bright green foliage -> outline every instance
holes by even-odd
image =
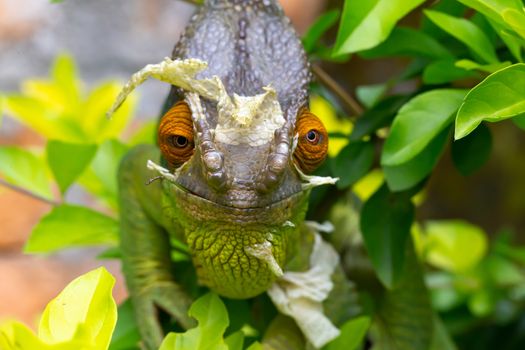
[[[409,197],[405,194],[398,195],[390,193],[387,186],[383,185],[363,206],[360,223],[364,241],[369,256],[379,278],[383,284],[391,289],[403,276],[404,256],[405,249],[409,235],[414,213],[414,209]]]
[[[61,192],[65,193],[69,187],[85,169],[91,161],[97,150],[97,145],[69,143],[60,141],[50,140],[47,144],[46,152],[49,166],[59,186]]]
[[[441,60],[437,60],[425,67],[422,78],[424,83],[429,85],[438,84],[443,84],[451,82],[456,80],[460,80],[470,78],[476,78],[480,75],[467,69],[458,66],[455,59],[443,59]]]
[[[496,122],[517,116],[525,112],[525,68],[525,64],[519,63],[503,69],[492,74],[470,91],[467,95],[457,114],[456,125],[455,138],[460,139],[464,137],[474,130],[482,121]]]
[[[362,343],[366,335],[371,323],[371,319],[366,316],[363,316],[350,320],[344,324],[341,328],[341,335],[333,341],[324,347],[323,350],[338,350],[342,349],[347,350],[351,350],[358,349]]]
[[[115,139],[109,139],[100,145],[93,160],[87,169],[77,181],[92,194],[112,208],[117,209],[117,173],[120,161],[128,150],[127,146],[121,142]]]
[[[389,187],[393,191],[402,191],[407,190],[417,185],[428,176],[436,165],[444,149],[446,142],[449,138],[449,128],[446,128],[439,134],[419,153],[415,157],[408,161],[399,165],[393,166],[386,165],[382,167],[384,172],[386,181]]]
[[[49,183],[46,165],[42,159],[31,152],[15,147],[0,147],[0,174],[2,174],[5,180],[14,185],[19,186],[27,190],[45,198],[51,198],[52,196]]]
[[[51,212],[42,218],[40,222],[35,227],[25,247],[25,251],[29,253],[50,253],[64,248],[93,245],[114,245],[118,243],[118,222],[114,219],[88,208],[64,204],[53,208]]]
[[[450,51],[435,39],[429,35],[421,31],[405,27],[396,27],[384,42],[372,49],[360,53],[360,56],[367,58],[401,56],[411,56],[424,57],[434,59],[443,59],[452,57]]]
[[[108,348],[111,337],[117,318],[117,308],[112,295],[112,290],[115,280],[104,268],[98,268],[74,280],[53,300],[47,306],[41,318],[38,330],[38,337],[24,325],[14,322],[5,324],[0,327],[0,348],[4,350],[69,350],[73,349],[86,350],[103,350]]]
[[[386,39],[398,21],[405,15],[416,7],[424,2],[424,0],[380,0],[358,1],[346,0],[344,6],[341,22],[335,46],[335,55],[356,52],[374,47]]]
[[[374,145],[370,142],[357,141],[359,142],[353,142],[349,144],[343,149],[339,153],[336,159],[332,162],[334,175],[341,179],[337,182],[337,187],[343,189],[352,185],[365,175],[366,175],[373,165],[374,157]]]
[[[421,94],[411,100],[402,107],[393,122],[390,134],[386,140],[381,159],[381,164],[388,166],[395,166],[403,164],[409,161],[422,152],[429,143],[443,130],[452,122],[454,115],[461,103],[466,93],[464,90],[440,89]]]
[[[477,55],[483,59],[486,63],[497,63],[498,61],[494,48],[490,41],[481,29],[477,27],[474,23],[465,19],[455,17],[442,13],[436,11],[426,10],[425,13],[435,24],[462,42]]]
[[[120,89],[120,85],[114,82],[101,85],[86,95],[82,91],[76,72],[76,68],[71,58],[65,55],[57,58],[53,68],[50,80],[30,80],[23,83],[21,89],[23,94],[11,94],[5,96],[8,115],[18,120],[45,137],[51,139],[74,143],[99,143],[108,138],[118,137],[129,120],[134,104],[134,99],[127,103],[116,113],[111,121],[107,121],[106,114]]]
[[[223,337],[225,331],[229,324],[228,314],[225,306],[218,296],[212,293],[209,293],[195,301],[192,305],[189,311],[189,315],[197,320],[200,324],[195,328],[191,329],[184,333],[169,333],[161,345],[160,350],[204,350],[208,349],[223,350],[235,350],[227,345]],[[239,335],[234,334],[234,338],[229,340],[229,344],[242,345],[243,342],[238,339]]]
[[[507,61],[506,62],[484,65],[483,65],[467,59],[463,59],[456,62],[455,65],[456,67],[468,70],[478,70],[484,72],[490,73],[494,73],[494,72],[502,69],[507,67],[512,64],[511,63]]]
[[[314,24],[310,27],[308,31],[302,39],[303,45],[305,49],[308,53],[312,52],[320,39],[326,31],[336,24],[340,16],[340,10],[332,10],[325,13],[318,18]]]
[[[485,255],[487,248],[487,240],[484,231],[476,226],[466,222],[458,220],[452,220],[448,221],[433,221],[425,223],[426,239],[425,237],[426,253],[426,260],[431,264],[444,270],[455,272],[462,272],[467,271],[477,265]]]

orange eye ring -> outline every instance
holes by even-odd
[[[162,154],[168,162],[170,166],[175,168],[180,166],[191,158],[194,152],[194,145],[193,122],[191,116],[191,111],[186,102],[182,101],[174,105],[161,119],[158,131],[158,140],[160,149]]]
[[[293,155],[294,160],[301,170],[306,173],[310,173],[317,169],[326,158],[328,149],[328,134],[323,124],[320,119],[304,107],[299,113],[296,121],[295,132],[298,135],[298,142],[297,147]]]

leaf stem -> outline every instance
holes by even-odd
[[[344,103],[351,113],[355,114],[355,116],[361,115],[364,111],[363,107],[338,83],[318,64],[312,64],[312,71],[313,73],[320,83],[324,85],[330,90]]]
[[[50,205],[57,206],[61,205],[60,204],[59,202],[43,197],[35,193],[15,185],[9,183],[2,179],[0,179],[0,185],[19,193],[40,201]]]

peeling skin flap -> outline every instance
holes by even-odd
[[[206,79],[197,79],[196,75],[207,69],[208,63],[198,59],[173,60],[167,57],[160,64],[149,64],[131,77],[117,97],[115,102],[108,113],[108,118],[120,107],[130,93],[149,78],[153,78],[181,88],[188,92],[186,97],[194,116],[195,120],[205,119],[200,97],[217,102],[218,118],[218,123],[214,131],[214,140],[227,144],[236,145],[259,146],[267,144],[272,141],[276,130],[282,128],[285,123],[284,115],[278,100],[277,92],[270,86],[263,87],[264,92],[254,96],[240,96],[236,94],[229,96],[220,78],[216,76]],[[296,167],[303,181],[303,190],[326,184],[334,184],[338,179],[329,177],[309,176],[304,174]],[[293,143],[291,155],[297,144],[297,137]],[[160,172],[162,176],[167,178],[167,174]]]
[[[232,99],[228,94],[221,80],[216,75],[210,79],[197,79],[196,75],[207,68],[207,63],[197,59],[175,60],[166,57],[161,63],[148,65],[138,72],[134,74],[119,94],[108,114],[109,117],[120,107],[130,93],[149,78],[154,78],[178,87],[202,97],[217,102],[218,116],[218,124],[215,130],[215,140],[228,144],[246,144],[252,146],[258,146],[268,143],[272,140],[275,131],[283,126],[285,121],[277,96],[277,92],[271,86],[263,87],[264,93],[253,96],[241,96],[234,94]],[[191,105],[194,113],[196,105]]]
[[[323,313],[322,301],[326,299],[333,287],[331,277],[339,261],[338,255],[330,245],[322,240],[319,234],[315,232],[315,240],[313,249],[310,259],[310,270],[303,272],[285,272],[282,278],[277,281],[268,291],[270,297],[280,312],[293,318],[309,342],[317,348],[320,348],[338,336],[340,332]]]

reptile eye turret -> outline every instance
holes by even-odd
[[[186,102],[179,102],[170,109],[162,118],[159,126],[158,133],[159,146],[163,155],[171,167],[178,167],[190,159],[194,152],[194,147],[193,124],[191,117],[191,111]]]
[[[298,142],[297,147],[293,155],[294,160],[301,170],[306,173],[311,173],[325,160],[328,149],[328,134],[323,124],[319,118],[306,109],[302,109],[297,118],[295,132],[298,136]]]

